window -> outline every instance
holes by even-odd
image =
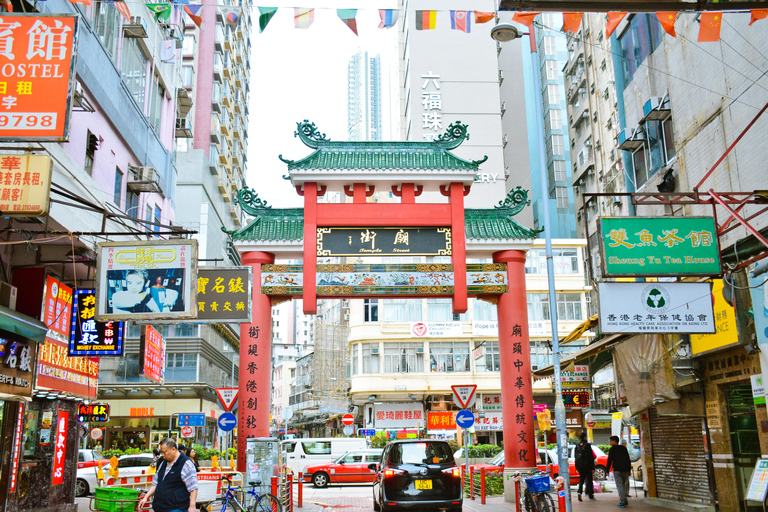
[[[123,177],[123,172],[119,168],[115,169],[114,193],[113,197],[116,205],[120,208],[121,206],[122,195]]]
[[[198,324],[175,324],[174,336],[179,337],[196,337],[198,334]]]
[[[578,265],[578,251],[574,248],[562,248],[558,249],[553,249],[553,265],[555,274],[573,274],[578,273],[579,268]]]
[[[550,318],[548,299],[548,295],[545,293],[529,293],[527,296],[528,320],[539,321],[549,320]]]
[[[123,81],[143,112],[144,104],[148,62],[137,42],[137,39],[127,37],[124,41],[124,45],[122,53],[122,64],[121,73]]]
[[[194,87],[194,70],[193,66],[182,66],[181,74],[183,87],[190,88]]]
[[[498,342],[486,342],[482,344],[484,347],[484,358],[478,359],[476,363],[476,371],[496,372],[500,371],[499,344]],[[481,344],[477,344],[475,348],[481,347]]]
[[[557,182],[561,182],[566,181],[567,177],[566,176],[566,168],[565,161],[561,160],[554,160],[552,164],[553,164],[554,176],[554,180]]]
[[[527,253],[526,257],[525,270],[525,274],[546,274],[546,254],[544,249],[530,249]]]
[[[364,299],[364,322],[378,322],[378,299]]]
[[[544,36],[543,39],[544,55],[556,55],[556,44],[555,37],[551,36]]]
[[[331,455],[331,441],[324,441],[322,442],[304,442],[303,444],[304,452],[308,455]]]
[[[661,122],[663,134],[665,154],[666,160],[667,162],[673,158],[676,154],[676,151],[673,134],[673,123],[671,117],[666,117],[668,118]]]
[[[379,348],[379,343],[362,343],[362,366],[363,374],[379,373],[379,356],[378,352]]]
[[[543,12],[541,21],[545,28],[549,30],[559,30],[559,28],[562,24],[562,19],[558,13],[552,12]]]
[[[563,128],[562,113],[561,109],[551,109],[547,112],[550,119],[550,129],[555,130],[559,130]]]
[[[558,80],[558,75],[557,60],[546,60],[545,63],[546,72],[546,76],[547,80]]]
[[[152,214],[153,210],[151,205],[146,205],[145,214],[145,219],[143,219],[147,222],[152,222]],[[146,225],[146,229],[147,233],[152,231],[152,226],[148,224]]]
[[[183,41],[183,55],[194,55],[196,43],[194,34],[185,34]]]
[[[478,321],[498,321],[498,313],[496,305],[473,297],[473,320]]]
[[[352,362],[351,369],[352,375],[358,375],[358,368],[359,364],[358,359],[360,346],[359,342],[352,345],[352,352],[351,356]]]
[[[662,30],[657,18],[647,14],[634,14],[629,22],[629,26],[619,38],[622,60],[622,69],[625,85],[630,82],[635,72],[644,61],[659,45],[663,36]]]
[[[469,347],[469,342],[432,342],[430,345],[430,370],[433,372],[470,372]]]
[[[552,135],[551,139],[552,141],[552,155],[557,156],[564,156],[564,140],[563,135]]]
[[[450,321],[454,320],[452,309],[452,303],[451,299],[439,298],[429,298],[427,301],[427,321]]]
[[[85,171],[90,175],[92,175],[93,167],[95,156],[95,152],[98,148],[98,138],[89,130],[87,131],[86,144],[84,167]]]
[[[127,195],[126,210],[125,209],[126,214],[130,216],[132,213],[136,218],[140,213],[135,211],[138,210],[139,194],[132,191],[128,191]]]
[[[94,21],[93,26],[94,32],[99,38],[110,56],[114,59],[117,54],[118,43],[120,36],[119,30],[120,28],[120,14],[117,9],[105,3],[98,2],[94,4]]]
[[[151,103],[148,115],[151,124],[159,134],[162,110],[165,94],[165,90],[163,86],[160,82],[159,76],[155,75],[155,79],[153,80],[151,98],[150,96]]]
[[[423,366],[423,343],[418,342],[414,343],[388,343],[384,342],[384,373],[420,373],[424,371]]]
[[[560,103],[559,92],[559,87],[556,83],[547,85],[547,89],[548,105],[557,105]]]
[[[388,322],[399,322],[422,321],[422,303],[420,299],[383,299],[383,321]]]
[[[649,177],[648,172],[646,158],[646,151],[644,146],[634,152],[632,158],[635,177],[635,188],[636,190],[646,183]]]
[[[582,313],[581,294],[577,293],[558,293],[556,296],[557,309],[558,313],[558,319],[565,320],[582,320]]]
[[[162,212],[160,207],[157,205],[155,205],[154,214],[155,216],[154,221],[156,225],[154,227],[154,231],[156,232],[160,232],[161,216]]]
[[[566,187],[561,187],[557,186],[559,187],[555,187],[556,201],[557,208],[568,208],[569,205],[567,189]]]

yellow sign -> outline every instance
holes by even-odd
[[[719,406],[719,401],[707,401],[705,405],[707,418],[707,423],[710,428],[721,428],[721,424]]]
[[[0,155],[0,213],[5,216],[44,216],[48,214],[52,163],[48,156],[12,154]]]
[[[713,280],[714,310],[716,329],[716,334],[690,334],[692,353],[695,355],[721,348],[738,342],[738,338],[735,313],[733,308],[726,302],[723,296],[723,288],[724,286],[722,278]]]

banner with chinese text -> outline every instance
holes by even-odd
[[[143,326],[140,347],[140,356],[139,370],[140,374],[146,378],[160,384],[164,384],[165,354],[165,340],[160,332],[148,325]]]
[[[1,154],[0,159],[0,212],[5,216],[43,216],[48,215],[52,167],[52,161],[48,156],[12,154]]]
[[[425,426],[425,419],[423,407],[422,403],[377,403],[375,406],[375,428],[379,429],[386,428],[416,428]]]
[[[427,414],[428,421],[427,424],[427,428],[429,431],[438,430],[457,430],[457,425],[455,421],[456,411],[432,411]]]
[[[724,284],[722,279],[712,280],[712,294],[714,298],[713,309],[715,328],[714,334],[691,334],[690,339],[692,355],[697,356],[710,351],[719,350],[730,346],[734,346],[739,343],[737,328],[735,308],[727,302],[723,296],[723,292]]]
[[[95,290],[91,289],[75,290],[69,350],[69,356],[121,356],[123,351],[124,326],[123,322],[112,321],[100,322],[95,320],[95,305],[96,301]]]
[[[52,485],[58,485],[63,484],[66,455],[67,432],[69,417],[69,411],[58,411],[58,417],[56,429],[56,438],[54,450],[53,472]]]
[[[38,343],[31,341],[22,342],[0,338],[0,392],[19,396],[32,397],[32,389],[33,370],[37,354]]]
[[[70,321],[73,293],[72,289],[60,282],[52,276],[47,276],[46,281],[43,308],[42,320],[48,328],[47,337],[66,343],[69,341],[70,333]]]
[[[36,388],[43,388],[49,390],[56,390],[87,399],[95,399],[99,373],[99,363],[98,358],[82,357],[68,357],[69,343],[64,343],[48,337],[40,349],[40,358],[36,380]]]

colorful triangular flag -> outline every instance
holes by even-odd
[[[167,21],[170,19],[171,11],[171,5],[164,3],[144,3],[155,15],[155,21],[161,20]]]
[[[416,10],[415,20],[416,26],[416,30],[432,30],[436,28],[436,11],[428,10]]]
[[[472,11],[458,10],[450,10],[451,29],[456,30],[462,31],[466,33],[471,33],[471,15]]]
[[[93,5],[93,0],[68,0],[71,2],[69,3],[78,4],[89,5]],[[1,4],[7,8],[8,8],[6,4],[7,3],[5,3]],[[8,1],[7,4],[11,6],[11,1]],[[12,7],[8,10],[12,12]]]
[[[667,33],[672,36],[676,38],[675,23],[677,16],[677,12],[671,11],[666,11],[664,12],[658,12],[656,13],[658,21]]]
[[[709,12],[702,12],[700,18],[700,28],[698,38],[698,42],[714,42],[719,40],[720,36],[722,17],[722,12],[716,11]]]
[[[242,13],[242,7],[236,6],[225,6],[219,6],[219,12],[221,12],[225,22],[230,28],[235,29],[239,23]]]
[[[768,15],[768,9],[753,9],[749,12],[751,12],[751,19],[749,25],[751,25],[759,20],[765,19]]]
[[[260,33],[262,33],[278,9],[277,7],[258,7],[259,13],[259,23]]]
[[[314,20],[314,9],[300,8],[294,8],[294,22],[295,28],[303,29],[307,29],[313,24]]]
[[[202,11],[203,5],[184,5],[184,10],[197,26],[201,28],[203,20],[202,17]]]
[[[474,22],[477,24],[481,24],[486,23],[495,19],[495,12],[473,11],[474,15]]]
[[[0,5],[5,8],[8,12],[13,12],[13,6],[10,0],[0,0]]]
[[[398,19],[399,13],[397,10],[387,9],[379,9],[380,19],[381,17],[381,22],[377,28],[389,28],[393,27],[396,23]]]
[[[355,35],[358,35],[357,29],[356,20],[357,9],[337,9],[337,14],[342,21],[350,28]]]
[[[565,12],[563,14],[563,31],[566,32],[570,31],[574,33],[578,32],[583,17],[583,13]]]
[[[531,27],[534,22],[535,17],[541,13],[539,12],[521,12],[519,11],[514,13],[512,20],[525,26]]]
[[[129,9],[125,1],[117,1],[112,3],[112,4],[122,15],[126,22],[130,23],[131,19],[131,14]]]
[[[172,3],[175,5],[187,5],[189,4],[189,0],[172,0]]]
[[[612,34],[627,14],[627,12],[609,12],[607,14],[608,20],[605,27],[606,33],[606,39],[610,38]]]

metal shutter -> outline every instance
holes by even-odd
[[[703,418],[672,416],[658,416],[654,407],[650,412],[650,425],[657,496],[678,501],[711,505],[712,498],[709,486],[709,477],[704,448],[704,431]]]

